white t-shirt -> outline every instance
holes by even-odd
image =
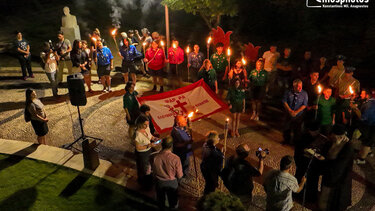
[[[136,131],[136,135],[135,140],[136,144],[143,146],[150,144],[153,137],[150,131],[150,129],[148,126],[145,131],[147,132],[145,133],[138,131]],[[151,147],[146,148],[148,149],[140,150],[136,150],[139,152],[143,152],[148,151]]]
[[[271,51],[266,51],[265,53],[264,51],[263,58],[265,59],[264,68],[267,72],[276,71],[277,69],[276,67],[277,61],[280,56],[279,52],[272,53]]]
[[[50,57],[47,63],[45,63],[45,68],[44,68],[47,74],[48,73],[52,73],[56,71],[57,69],[57,62],[55,57],[54,54],[50,53],[49,56]],[[44,62],[46,59],[46,54],[45,52],[41,52],[40,56],[43,60]]]

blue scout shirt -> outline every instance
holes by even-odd
[[[101,48],[103,49],[97,49],[97,59],[98,65],[103,66],[109,65],[111,61],[112,58],[113,60],[113,56],[109,48],[105,47]]]
[[[371,98],[368,102],[363,105],[363,108],[362,112],[361,119],[364,123],[371,126],[375,126],[375,98]]]
[[[125,59],[122,60],[127,61],[133,61],[137,55],[136,52],[137,51],[135,46],[130,44],[128,48],[124,46],[123,45],[120,49],[121,56]]]
[[[300,92],[294,92],[294,90],[290,90],[286,92],[285,93],[282,102],[285,103],[287,103],[291,110],[292,109],[294,111],[298,110],[301,106],[307,106],[308,102],[308,97],[307,92],[303,90]],[[303,112],[302,110],[297,116],[300,116]]]

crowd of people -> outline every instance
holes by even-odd
[[[375,89],[360,89],[360,82],[352,76],[356,68],[345,65],[346,58],[340,54],[336,58],[336,64],[331,67],[327,64],[327,58],[321,57],[317,63],[312,58],[311,51],[305,51],[302,61],[293,60],[292,48],[285,48],[282,56],[273,45],[256,61],[254,69],[248,70],[249,66],[239,59],[230,65],[231,58],[224,53],[224,43],[217,43],[215,52],[207,59],[201,51],[198,44],[193,45],[194,50],[187,55],[187,63],[193,82],[202,79],[217,96],[228,102],[230,111],[233,115],[230,133],[232,137],[239,137],[240,115],[246,112],[247,101],[250,105],[250,119],[257,121],[262,117],[262,105],[266,98],[279,102],[283,108],[285,116],[283,124],[283,143],[296,146],[294,156],[284,156],[280,162],[280,169],[268,172],[264,181],[264,189],[267,194],[267,210],[289,210],[293,207],[292,192],[298,193],[303,190],[307,192],[309,202],[318,203],[320,210],[345,210],[351,203],[351,179],[350,174],[354,160],[357,164],[364,164],[366,159],[375,143]],[[135,74],[152,75],[153,91],[164,92],[164,79],[168,73],[173,87],[181,87],[183,72],[187,70],[182,64],[186,55],[175,38],[166,52],[163,37],[156,32],[151,34],[145,27],[140,33],[136,30],[121,33],[118,54],[122,60],[121,71],[124,78],[126,92],[123,98],[123,106],[129,129],[129,136],[134,144],[139,185],[147,189],[151,188],[155,180],[157,198],[162,208],[168,198],[170,208],[177,208],[178,204],[177,190],[181,179],[189,175],[190,158],[193,154],[191,130],[185,116],[176,116],[171,135],[161,139],[153,126],[149,105],[139,105],[136,98],[138,94],[134,89],[137,79]],[[92,33],[90,48],[87,41],[74,40],[72,47],[62,32],[58,32],[58,41],[55,46],[50,42],[45,42],[45,49],[41,54],[44,64],[44,68],[51,85],[54,97],[58,95],[58,87],[63,78],[63,69],[67,68],[69,74],[81,72],[84,76],[84,82],[91,93],[91,70],[94,63],[104,92],[111,92],[111,79],[110,74],[113,69],[113,55],[97,29]],[[235,155],[225,159],[222,150],[218,148],[219,134],[214,130],[207,134],[205,143],[202,148],[202,160],[200,167],[205,183],[204,194],[209,194],[217,189],[220,176],[229,191],[240,199],[245,206],[250,206],[254,186],[251,178],[263,175],[263,161],[267,154],[263,151],[259,152],[259,168],[253,167],[246,159],[251,151],[246,143],[237,146]],[[47,118],[42,104],[37,98],[34,90],[27,89],[26,96],[25,119],[31,122],[41,144],[45,144],[45,136],[48,131]],[[33,76],[30,64],[30,46],[18,31],[16,45],[23,74],[23,79]],[[356,158],[351,142],[358,139],[362,140],[362,148]],[[291,175],[294,164],[296,165],[296,176]],[[166,63],[170,63],[170,72],[166,73]],[[163,149],[154,155],[154,148],[159,148]],[[319,176],[323,179],[319,185]]]

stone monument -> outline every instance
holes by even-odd
[[[68,39],[72,44],[74,40],[79,39],[79,40],[81,39],[79,26],[77,24],[76,16],[70,14],[70,10],[69,7],[65,6],[63,9],[64,15],[66,15],[62,17],[62,25],[61,30],[64,34],[64,38]]]

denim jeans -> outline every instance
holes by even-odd
[[[51,85],[53,96],[57,96],[58,91],[57,86],[58,82],[57,84],[56,75],[56,71],[50,73],[46,72],[46,74],[47,76],[51,84]]]

